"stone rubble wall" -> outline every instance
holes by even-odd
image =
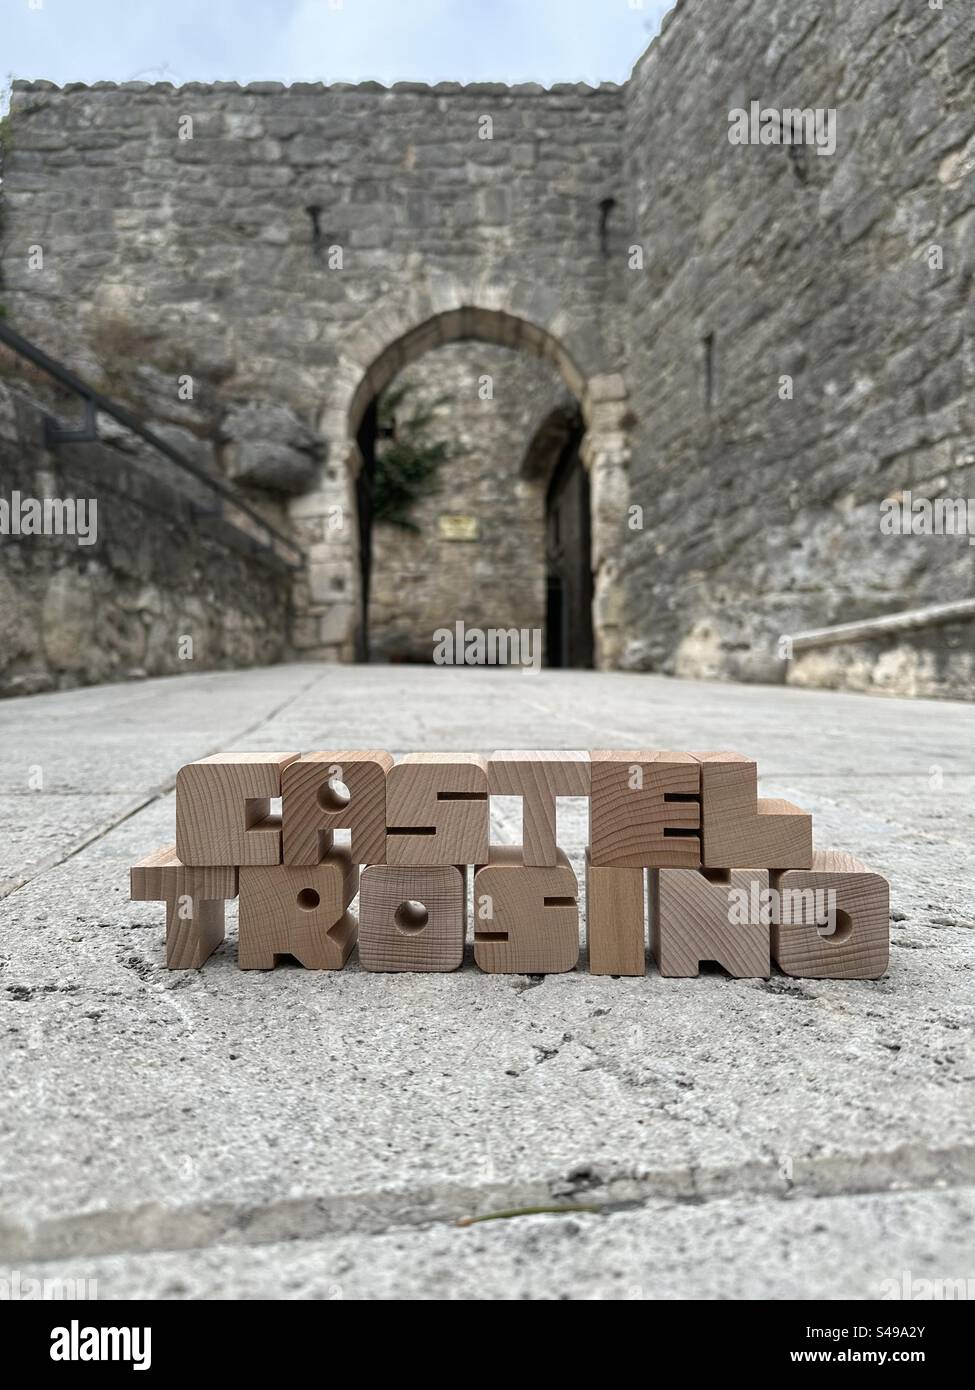
[[[520,475],[533,434],[533,421],[551,414],[562,404],[565,390],[553,368],[506,347],[460,342],[436,350],[400,372],[391,389],[408,388],[401,408],[408,414],[434,406],[434,416],[425,432],[431,440],[446,440],[455,453],[438,468],[438,490],[418,500],[411,514],[416,533],[388,523],[374,528],[369,610],[370,654],[378,659],[430,661],[434,630],[463,621],[467,628],[545,629],[545,478],[526,479]],[[453,540],[441,535],[441,518],[462,517],[477,527],[475,539]],[[481,399],[479,389],[483,377],[491,377],[492,398]]]
[[[470,336],[531,352],[555,365],[590,423],[582,454],[592,475],[595,638],[602,665],[694,676],[965,696],[973,689],[973,624],[890,640],[784,661],[780,635],[972,596],[974,550],[959,536],[881,536],[880,504],[887,495],[975,498],[975,12],[966,0],[710,0],[680,0],[624,88],[480,84],[250,84],[15,84],[5,179],[1,301],[16,326],[83,373],[117,383],[233,479],[285,504],[309,564],[294,601],[293,646],[310,657],[352,659],[360,615],[355,438],[364,403],[430,349]],[[729,143],[728,112],[758,99],[766,107],[834,108],[839,126],[835,155]],[[192,376],[194,400],[173,405],[173,382]]]
[[[643,529],[625,533],[623,566],[629,636],[624,665],[684,675],[780,682],[786,671],[777,646],[781,635],[975,596],[975,551],[964,536],[882,536],[880,502],[907,490],[925,497],[975,498],[975,10],[948,0],[941,11],[917,0],[750,0],[684,0],[640,63],[627,87],[626,185],[632,190],[633,241],[646,247],[646,269],[629,275],[630,395],[635,422],[630,467],[631,501],[644,507]],[[790,680],[842,688],[971,697],[975,684],[975,623],[891,640],[819,649],[790,667]],[[757,97],[764,107],[831,107],[837,111],[838,147],[832,158],[807,151],[800,167],[783,146],[731,146],[727,113]],[[705,340],[713,334],[713,398],[705,404]],[[930,269],[927,252],[942,246],[944,269]],[[794,400],[780,400],[780,378],[794,380]]]
[[[360,615],[358,537],[354,498],[356,411],[353,404],[383,358],[388,376],[405,364],[397,345],[408,332],[430,326],[408,356],[490,324],[500,342],[559,358],[576,394],[597,374],[620,370],[624,286],[602,232],[601,202],[621,194],[623,92],[618,86],[459,84],[334,85],[265,83],[68,85],[33,82],[13,86],[10,150],[5,167],[2,299],[16,327],[87,378],[107,381],[112,394],[147,404],[137,370],[153,374],[150,418],[173,418],[173,382],[191,376],[194,400],[180,403],[181,428],[213,448],[226,477],[297,495],[289,511],[310,565],[295,604],[294,646],[307,656],[351,659]],[[43,249],[43,268],[29,268],[31,247]],[[457,311],[480,316],[461,324]]]
[[[41,423],[47,403],[22,386],[0,379],[0,498],[9,504],[15,492],[23,498],[96,499],[95,543],[81,545],[75,535],[0,535],[0,695],[29,694],[97,682],[273,663],[285,657],[291,585],[290,570],[251,555],[244,536],[193,510],[192,488],[157,454],[105,443],[64,445],[54,453],[44,447]],[[64,420],[78,417],[77,402],[62,403]]]

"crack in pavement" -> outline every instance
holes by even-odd
[[[655,1201],[701,1204],[728,1198],[790,1199],[902,1194],[963,1188],[975,1185],[975,1144],[937,1150],[910,1145],[883,1153],[795,1161],[787,1178],[775,1161],[757,1161],[734,1167],[692,1167],[655,1171],[607,1173],[596,1164],[576,1167],[564,1177],[465,1186],[461,1185],[289,1198],[264,1204],[213,1202],[178,1207],[152,1203],[126,1210],[81,1213],[23,1223],[0,1221],[0,1259],[40,1262],[74,1257],[198,1250],[220,1245],[250,1246],[351,1235],[375,1236],[438,1224],[451,1224],[476,1214],[549,1205],[586,1195],[587,1203],[600,1208],[599,1216],[635,1209]]]
[[[11,879],[0,881],[0,902],[51,870],[67,862],[145,809],[173,791],[176,784],[176,771],[173,776],[150,790],[107,821],[86,832],[81,838],[66,848],[54,851],[34,867],[30,872]],[[317,683],[325,679],[324,674],[316,673],[307,683],[253,723],[236,733],[228,740],[198,755],[202,758],[227,749],[253,734],[264,724],[275,718],[304,695]]]

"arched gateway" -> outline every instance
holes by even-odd
[[[383,302],[369,313],[343,344],[319,427],[328,444],[328,460],[320,469],[315,489],[291,502],[295,524],[313,527],[320,537],[309,542],[307,574],[298,580],[297,608],[302,617],[296,633],[298,652],[327,659],[352,660],[362,654],[364,613],[360,548],[363,540],[357,510],[356,481],[364,464],[358,434],[368,408],[401,370],[430,351],[454,342],[477,341],[522,350],[554,365],[578,406],[585,431],[579,452],[588,479],[591,540],[593,656],[596,666],[614,665],[619,650],[620,602],[616,581],[621,532],[627,505],[626,390],[621,376],[588,359],[581,328],[558,310],[544,321],[536,311],[556,298],[525,285],[464,286],[442,279],[432,286]]]

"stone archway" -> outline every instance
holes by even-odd
[[[628,453],[626,390],[622,376],[589,359],[592,335],[559,308],[558,296],[538,286],[463,285],[439,279],[377,306],[348,334],[319,425],[329,451],[313,491],[291,502],[291,515],[307,556],[307,572],[298,582],[293,645],[298,655],[324,660],[354,661],[362,612],[355,483],[363,460],[356,440],[365,411],[402,368],[436,347],[459,341],[479,340],[530,352],[554,365],[581,409],[586,432],[581,455],[590,479],[595,663],[602,670],[617,665],[622,645],[622,604],[618,571],[628,503]]]

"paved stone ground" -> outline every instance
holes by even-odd
[[[975,923],[975,710],[971,706],[672,681],[641,675],[293,666],[43,695],[0,704],[0,1066],[0,1275],[97,1278],[101,1297],[880,1297],[890,1279],[975,1277],[974,939]],[[469,962],[456,976],[321,975],[283,967],[269,975],[236,970],[234,935],[199,974],[164,970],[162,906],[127,901],[127,866],[174,834],[173,778],[181,763],[221,748],[358,746],[411,750],[568,746],[737,747],[759,758],[764,794],[788,796],[814,811],[817,844],[851,849],[892,879],[893,950],[889,975],[880,982],[732,981],[717,972],[692,981],[616,980],[579,973],[545,979],[482,976]],[[553,1202],[597,1210],[457,1226],[457,1218]],[[568,802],[561,837],[580,867],[583,809]],[[511,803],[497,804],[496,839],[519,838]]]

